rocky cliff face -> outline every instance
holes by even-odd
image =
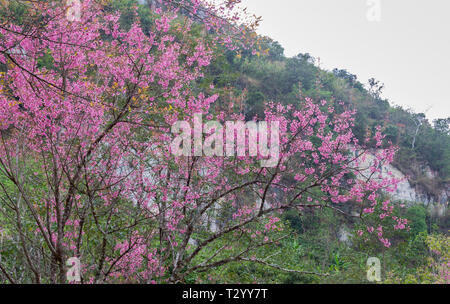
[[[432,193],[419,183],[414,183],[403,173],[393,165],[388,165],[381,168],[383,177],[391,176],[401,180],[395,192],[391,194],[393,200],[400,201],[408,205],[412,205],[420,203],[424,203],[430,209],[431,213],[434,217],[441,217],[445,216],[449,206],[450,185],[446,184],[439,188],[437,192]],[[343,243],[351,246],[352,229],[345,225],[340,228],[338,235],[338,239]],[[423,169],[423,176],[431,181],[437,179],[438,175],[432,171],[429,167],[425,166]],[[375,158],[375,154],[367,154],[366,158],[361,167],[367,168],[373,161]],[[353,215],[358,215],[358,212]]]
[[[444,216],[449,204],[450,188],[449,184],[444,185],[432,193],[426,189],[426,187],[422,184],[417,182],[415,183],[411,182],[411,177],[407,176],[398,169],[392,165],[389,165],[382,167],[382,175],[387,176],[388,172],[391,172],[392,176],[402,181],[398,185],[396,192],[391,194],[393,199],[396,200],[402,201],[408,204],[412,204],[423,203],[430,208],[433,215],[439,217]],[[429,167],[425,166],[423,169],[423,176],[432,181],[438,177]],[[372,154],[368,154],[366,162],[370,162],[376,157]]]

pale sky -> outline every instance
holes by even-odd
[[[344,69],[358,76],[359,81],[366,85],[368,79],[373,77],[385,84],[384,97],[389,99],[390,103],[412,108],[416,112],[424,112],[429,109],[426,116],[430,119],[450,117],[450,0],[294,0],[242,0],[249,11],[264,18],[258,32],[263,35],[270,36],[284,47],[286,56],[293,56],[299,53],[308,53],[321,60],[321,67],[330,70],[334,68]],[[376,16],[375,4],[368,4],[380,2],[381,13],[379,22],[367,17],[369,9]]]

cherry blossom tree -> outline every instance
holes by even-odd
[[[302,269],[285,269],[253,254],[257,248],[277,244],[285,235],[281,232],[280,215],[287,209],[328,208],[344,214],[341,205],[351,203],[361,206],[360,215],[372,212],[381,191],[393,191],[398,180],[381,174],[382,165],[392,162],[395,148],[381,149],[383,138],[381,130],[367,138],[376,142],[375,158],[367,162],[367,143],[358,143],[352,133],[354,111],[337,112],[327,101],[299,100],[298,106],[285,106],[275,103],[267,103],[264,120],[279,122],[280,156],[274,168],[262,168],[259,161],[265,157],[175,156],[169,147],[175,135],[169,131],[177,120],[193,123],[196,113],[220,122],[244,120],[245,116],[237,111],[212,111],[218,96],[209,91],[201,92],[196,85],[219,48],[235,49],[252,46],[247,38],[255,23],[244,18],[235,8],[239,1],[228,0],[221,4],[208,4],[202,1],[163,1],[151,6],[151,26],[147,29],[141,22],[136,9],[132,26],[120,26],[120,14],[95,1],[81,1],[80,20],[67,19],[65,4],[48,1],[31,2],[23,22],[0,22],[0,63],[6,67],[0,81],[0,220],[2,229],[14,250],[14,254],[0,260],[0,274],[10,282],[66,283],[67,259],[77,256],[82,264],[81,283],[122,282],[184,282],[188,275],[216,268],[231,262],[258,263],[288,271],[310,273]],[[390,244],[380,231],[379,239],[386,247]],[[245,248],[236,244],[245,240]]]

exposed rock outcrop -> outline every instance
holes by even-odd
[[[407,176],[393,165],[386,165],[381,168],[383,177],[389,177],[388,173],[390,172],[392,177],[401,180],[395,192],[391,194],[392,199],[402,201],[410,205],[420,203],[422,203],[429,207],[432,215],[440,217],[444,216],[449,204],[450,186],[449,184],[445,184],[431,192],[427,190],[423,180],[431,182],[439,178],[437,174],[431,170],[427,165],[422,168],[424,180],[422,178],[422,182],[411,182],[412,178]],[[367,154],[365,163],[371,163],[375,158],[375,154]]]

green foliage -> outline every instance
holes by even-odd
[[[406,217],[408,220],[410,224],[411,231],[412,237],[416,237],[419,233],[426,233],[427,231],[426,217],[427,215],[426,208],[422,205],[414,205],[408,209],[406,213]]]
[[[424,239],[424,242],[428,251],[428,254],[422,256],[423,265],[415,268],[411,271],[402,275],[398,272],[389,272],[385,283],[408,284],[449,284],[450,282],[449,276],[450,272],[450,237],[445,235],[430,235]]]

